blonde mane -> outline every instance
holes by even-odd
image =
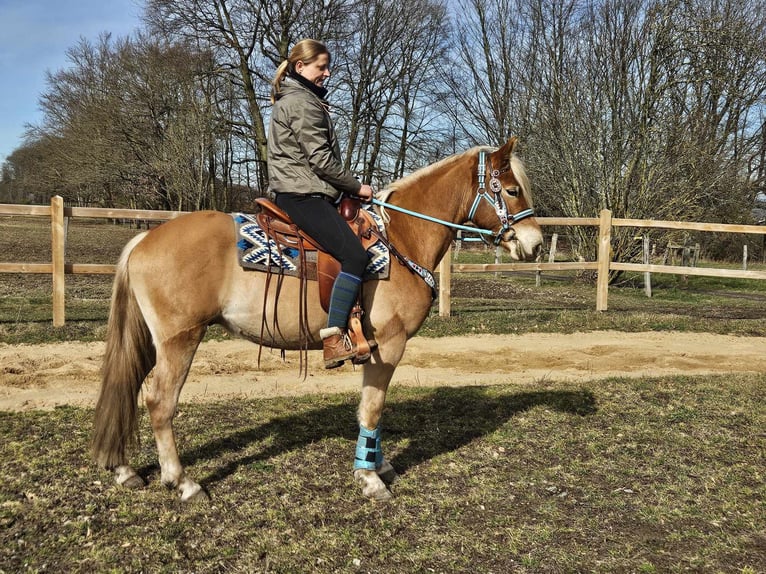
[[[532,197],[530,181],[529,179],[524,165],[515,153],[512,152],[510,160],[511,169],[521,188],[521,191],[529,208],[533,209],[534,207]]]

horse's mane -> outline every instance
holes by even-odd
[[[515,153],[511,153],[510,163],[513,173],[521,188],[522,194],[529,208],[534,208],[530,183],[524,164]]]
[[[477,146],[464,152],[452,155],[434,163],[419,169],[391,183],[377,194],[376,198],[385,203],[394,192],[410,187],[420,180],[468,156],[477,155],[481,150],[491,154],[498,149],[486,146]],[[515,153],[511,153],[510,163],[513,173],[521,188],[522,193],[529,207],[533,208],[530,184],[524,165]],[[385,208],[381,206],[381,214],[385,221],[389,220],[385,212]]]

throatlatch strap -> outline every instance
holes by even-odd
[[[354,465],[354,470],[360,469],[373,470],[380,468],[383,462],[383,455],[381,445],[381,434],[380,427],[370,431],[360,424],[360,429],[357,444]]]

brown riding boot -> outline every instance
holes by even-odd
[[[320,336],[323,342],[323,352],[325,368],[330,369],[341,366],[345,361],[356,357],[356,347],[352,343],[347,331],[338,327],[329,327],[320,330]]]

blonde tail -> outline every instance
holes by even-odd
[[[127,451],[138,442],[138,416],[137,397],[144,379],[154,366],[156,358],[151,335],[131,287],[128,272],[128,260],[131,252],[144,237],[145,233],[131,240],[124,249],[118,263],[113,288],[110,312],[107,329],[106,346],[102,369],[102,384],[95,411],[94,426],[91,444],[93,459],[98,464],[108,469],[127,464]]]

